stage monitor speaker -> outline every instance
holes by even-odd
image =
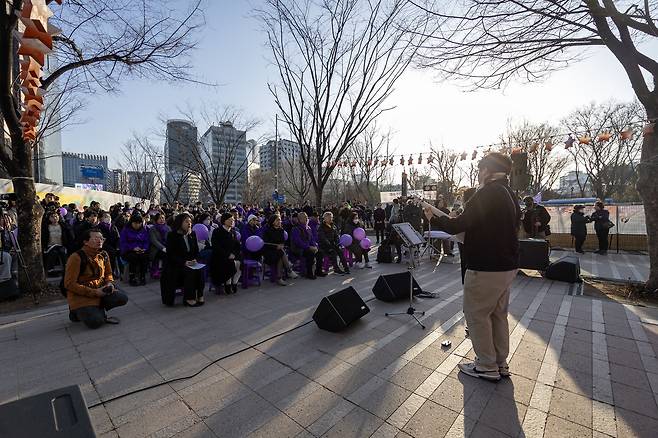
[[[26,438],[30,437],[49,438],[91,438],[96,437],[88,412],[84,398],[78,386],[69,386],[0,405],[0,437]]]
[[[365,315],[371,311],[353,287],[349,287],[323,298],[313,315],[313,319],[320,329],[335,332],[343,330],[353,322]]]
[[[572,283],[576,283],[581,281],[579,258],[574,256],[565,256],[550,264],[545,273],[545,277],[552,280],[567,282]]]
[[[550,249],[549,242],[543,239],[519,239],[519,268],[542,271],[546,270],[550,262],[549,257]]]
[[[411,272],[402,272],[402,273],[382,275],[378,278],[372,290],[377,299],[388,302],[409,298],[409,277],[412,275]],[[417,295],[423,292],[422,288],[418,284],[414,278],[413,281],[413,295]]]

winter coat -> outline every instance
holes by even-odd
[[[274,245],[284,244],[285,242],[283,228],[277,228],[269,227],[263,231],[263,239],[266,244],[263,249],[264,262],[268,265],[276,265],[284,254],[283,249],[279,249]]]
[[[573,212],[571,215],[571,235],[576,236],[587,236],[587,229],[586,224],[591,222],[591,217],[585,216],[583,212]]]
[[[291,234],[291,250],[296,254],[301,254],[311,246],[317,247],[317,242],[313,238],[313,234],[311,229],[308,225],[304,226],[299,224],[293,228]]]
[[[211,239],[212,250],[211,265],[211,276],[215,284],[223,284],[233,276],[236,272],[235,264],[232,260],[241,260],[241,247],[240,242],[237,238],[234,227],[228,232],[222,225],[213,232]],[[230,255],[234,255],[234,259],[229,259]]]
[[[609,230],[607,224],[609,220],[609,211],[604,209],[594,211],[591,215],[591,219],[594,223],[594,227],[596,231],[602,231]]]
[[[320,248],[323,252],[327,252],[335,250],[339,247],[339,233],[337,228],[333,225],[328,225],[323,221],[318,228],[318,243]]]
[[[148,251],[150,247],[150,242],[149,231],[143,226],[137,230],[133,229],[132,225],[128,224],[122,229],[120,237],[120,248],[121,254],[126,254],[138,247],[146,251]]]

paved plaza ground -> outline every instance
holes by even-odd
[[[92,331],[68,321],[66,308],[62,306],[0,318],[0,403],[70,384],[80,384],[89,406],[138,388],[193,373],[214,360],[240,350],[247,350],[213,364],[195,378],[171,383],[89,409],[98,437],[313,437],[464,437],[655,437],[658,430],[658,324],[658,310],[575,295],[569,284],[519,275],[514,282],[510,306],[511,378],[494,384],[458,374],[456,364],[473,357],[470,341],[465,337],[459,264],[443,263],[437,268],[426,259],[414,275],[424,289],[440,293],[439,299],[418,299],[416,307],[426,311],[424,331],[406,316],[384,317],[385,312],[407,309],[405,303],[368,302],[371,312],[343,333],[328,333],[311,324],[261,344],[261,340],[309,321],[321,297],[351,284],[366,299],[372,299],[371,287],[379,275],[405,270],[404,265],[380,265],[342,277],[333,275],[314,281],[299,279],[286,288],[272,285],[253,287],[230,296],[207,294],[207,304],[200,308],[166,308],[160,304],[159,287],[153,282],[141,288],[123,287],[130,297],[130,304],[113,312],[123,323]],[[612,260],[621,276],[643,267],[612,255],[600,260],[588,253],[582,271],[611,269],[604,260]],[[453,342],[449,349],[440,347],[444,339]]]

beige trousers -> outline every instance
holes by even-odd
[[[464,285],[464,299],[463,308],[470,336],[476,356],[475,364],[478,369],[484,371],[497,371],[499,366],[507,366],[507,358],[509,351],[508,307],[511,285],[517,273],[516,269],[511,271],[497,272],[489,272],[466,270]]]

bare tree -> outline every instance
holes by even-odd
[[[302,203],[307,200],[312,188],[311,179],[303,162],[299,157],[292,157],[284,155],[279,173],[283,175],[281,188],[284,193],[292,198],[297,203]]]
[[[639,45],[658,36],[658,30],[654,20],[657,4],[652,0],[645,0],[641,6],[628,2],[623,2],[625,10],[618,10],[615,0],[574,0],[564,1],[542,0],[514,1],[458,0],[450,1],[410,0],[417,8],[419,15],[427,19],[433,31],[426,34],[429,38],[419,52],[418,64],[440,71],[447,77],[459,78],[476,87],[499,87],[514,79],[534,81],[544,78],[552,71],[563,68],[580,59],[584,48],[595,46],[606,48],[622,66],[649,122],[642,146],[637,187],[644,202],[650,257],[650,272],[647,290],[658,291],[658,177],[658,138],[655,127],[658,116],[658,62],[646,52],[650,44]]]
[[[437,191],[447,199],[451,199],[454,191],[459,182],[459,169],[458,165],[460,156],[455,152],[442,146],[440,147],[431,147],[431,152],[433,159],[429,167],[437,173],[437,181],[439,189]]]
[[[50,22],[63,31],[54,38],[54,52],[50,55],[57,60],[56,67],[42,77],[40,86],[46,101],[50,99],[49,90],[57,83],[85,85],[88,93],[99,89],[115,91],[121,81],[129,77],[153,78],[172,80],[191,80],[189,56],[196,43],[193,38],[202,21],[200,5],[196,1],[182,16],[158,2],[149,0],[108,2],[99,0],[71,0],[56,8]],[[9,141],[3,141],[0,147],[0,162],[11,178],[17,198],[19,231],[18,238],[27,265],[25,270],[20,270],[19,282],[23,292],[29,293],[42,291],[46,284],[40,248],[40,222],[43,212],[37,200],[33,177],[33,156],[36,143],[23,137],[21,121],[21,92],[18,77],[17,31],[20,14],[25,4],[22,0],[4,1],[0,14],[0,112],[4,129]],[[46,0],[47,5],[55,2]]]
[[[261,169],[253,169],[249,174],[248,180],[243,189],[242,194],[242,199],[244,204],[257,204],[267,200],[269,197],[271,187],[273,187],[273,176],[270,172],[264,171]]]
[[[351,177],[357,191],[364,200],[368,201],[371,205],[378,201],[381,182],[389,168],[381,166],[379,159],[385,154],[393,153],[393,150],[389,151],[391,136],[390,130],[382,133],[374,123],[373,125],[365,130],[358,141],[355,142],[348,152],[349,160],[349,168]]]
[[[393,90],[394,84],[407,68],[415,51],[415,47],[422,39],[417,33],[409,32],[404,28],[416,28],[416,21],[408,17],[409,6],[407,1],[399,0],[388,1],[342,0],[318,2],[309,0],[266,0],[265,5],[258,13],[267,34],[267,40],[279,77],[278,83],[268,85],[278,107],[293,137],[301,147],[301,158],[310,177],[315,196],[316,205],[321,205],[324,187],[331,177],[336,165],[365,129],[383,112],[389,109],[384,103]]]
[[[501,151],[509,153],[514,150],[527,153],[527,164],[528,172],[531,176],[531,181],[527,189],[533,194],[551,189],[570,163],[569,156],[562,151],[552,151],[552,145],[565,139],[558,139],[558,129],[545,123],[539,124],[533,124],[525,121],[517,126],[508,126],[506,133],[501,136],[504,145]]]
[[[579,189],[583,194],[585,184],[591,185],[594,195],[599,198],[604,199],[614,194],[621,194],[625,192],[629,184],[633,184],[636,164],[639,160],[641,145],[640,137],[636,135],[626,139],[622,139],[622,132],[626,131],[641,118],[642,109],[638,103],[624,104],[610,102],[602,104],[591,104],[573,112],[564,119],[562,123],[565,129],[571,132],[579,133],[580,137],[569,150],[577,171],[581,171],[587,175],[587,179],[578,178]]]
[[[249,147],[247,140],[247,132],[255,129],[260,125],[260,121],[245,115],[243,111],[232,106],[218,107],[213,108],[206,106],[199,111],[187,110],[184,116],[189,120],[196,121],[195,126],[207,126],[205,133],[199,137],[197,146],[190,148],[190,155],[179,165],[188,170],[191,175],[198,175],[201,185],[202,194],[217,205],[221,205],[224,201],[230,188],[235,188],[234,199],[242,194],[241,184],[246,184],[248,167],[257,159],[255,152]]]
[[[478,186],[478,169],[477,164],[474,160],[470,160],[464,165],[464,161],[460,161],[460,163],[458,167],[459,171],[459,186],[463,185],[465,180],[465,182],[469,188],[473,188]]]

